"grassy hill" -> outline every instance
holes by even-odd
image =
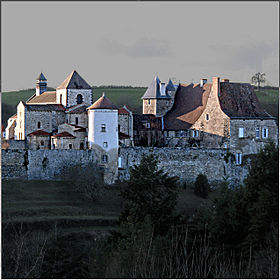
[[[141,98],[145,92],[147,88],[127,87],[93,87],[93,100],[96,101],[104,91],[106,95],[116,106],[122,106],[125,104],[135,113],[142,113],[142,102]],[[21,100],[25,101],[31,96],[35,93],[35,89],[29,89],[25,90],[16,91],[8,92],[2,92],[2,122],[6,127],[6,123],[9,117],[16,113],[16,107]],[[259,100],[265,109],[274,117],[278,118],[279,112],[278,106],[279,104],[279,90],[274,88],[266,88],[259,91],[255,90],[257,96]],[[48,90],[56,90],[52,88],[48,88]]]

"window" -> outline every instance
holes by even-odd
[[[78,117],[76,117],[75,120],[75,124],[78,125],[79,121],[78,122]]]
[[[260,128],[258,125],[256,128],[256,138],[260,138]]]
[[[44,141],[42,139],[40,143],[41,145],[42,147],[44,145]]]
[[[81,104],[83,101],[83,96],[80,94],[78,94],[76,98],[77,104]]]
[[[37,124],[37,128],[40,129],[41,128],[41,124],[40,120]]]
[[[262,138],[268,138],[268,128],[264,127],[262,130]]]
[[[120,157],[118,157],[118,168],[122,168],[122,158]]]
[[[151,102],[150,104],[150,99],[148,99],[148,103],[150,106]]]
[[[106,155],[102,155],[102,161],[103,163],[107,163],[108,161],[108,156]]]
[[[241,165],[242,163],[242,154],[241,153],[237,153],[236,156],[236,163],[237,165]]]
[[[108,146],[108,142],[103,142],[103,148],[107,148]]]
[[[62,95],[60,95],[60,104],[62,104]]]
[[[227,149],[227,143],[224,143],[224,148]]]
[[[80,149],[83,150],[84,148],[84,143],[82,141],[80,144]]]
[[[72,144],[69,144],[69,149],[72,149]]]
[[[53,144],[53,149],[55,149],[55,144]]]
[[[243,138],[244,136],[244,128],[242,127],[243,128],[239,128],[239,138]]]
[[[198,137],[199,136],[199,132],[195,130],[193,130],[193,137]]]
[[[206,119],[208,122],[209,118],[209,114],[206,114]]]
[[[106,132],[106,124],[101,124],[101,132]]]
[[[150,128],[150,123],[146,123],[146,128]]]

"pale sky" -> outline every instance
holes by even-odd
[[[1,29],[2,43],[1,47],[2,91],[16,90],[35,87],[36,78],[42,71],[48,80],[48,86],[56,87],[75,69],[91,85],[121,85],[148,86],[157,72],[161,81],[168,82],[168,78],[175,78],[179,82],[198,82],[202,77],[210,80],[215,76],[241,82],[250,82],[251,76],[257,72],[264,72],[269,83],[275,86],[279,86],[279,2],[260,2],[124,2],[41,2],[2,2]]]

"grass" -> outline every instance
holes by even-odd
[[[279,102],[279,90],[267,89],[260,89],[260,91],[256,90],[255,91],[256,94],[261,104],[278,104]]]

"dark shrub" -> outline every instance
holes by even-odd
[[[210,186],[208,182],[208,180],[206,176],[202,174],[199,174],[196,179],[195,184],[194,193],[198,196],[202,197],[203,198],[207,198],[210,191]]]

